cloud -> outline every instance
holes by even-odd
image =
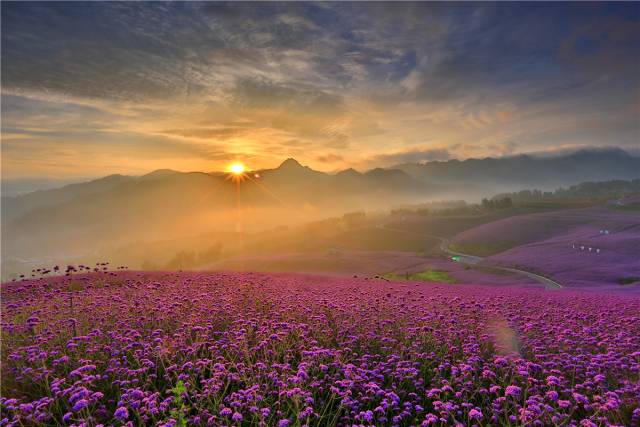
[[[372,164],[378,165],[389,166],[404,163],[420,163],[438,160],[449,160],[452,156],[448,149],[440,148],[434,148],[418,149],[420,148],[410,150],[376,155],[370,160]]]
[[[226,140],[232,138],[240,136],[248,132],[248,129],[236,127],[228,127],[226,128],[199,128],[177,129],[171,129],[160,131],[162,134],[182,136],[187,138],[208,139]]]
[[[311,87],[307,87],[299,85],[281,84],[262,79],[239,79],[230,94],[235,105],[242,108],[295,108],[299,114],[318,114],[335,116],[341,114],[344,110],[344,102],[341,95],[330,93]]]
[[[344,162],[345,159],[341,156],[333,153],[330,153],[316,157],[316,160],[323,163],[333,163]]]
[[[603,21],[586,24],[575,29],[570,36],[566,37],[562,42],[559,49],[560,58],[568,63],[578,72],[589,77],[598,77],[604,74],[635,76],[636,80],[640,79],[637,75],[640,70],[636,54],[636,50],[640,43],[640,22],[636,21]]]
[[[482,3],[200,3],[196,2],[142,3],[121,2],[29,3],[8,2],[2,8],[2,46],[3,142],[11,140],[11,148],[1,160],[26,175],[30,168],[44,174],[46,145],[91,157],[86,147],[96,150],[92,158],[117,159],[124,151],[140,157],[141,165],[178,168],[171,160],[190,168],[215,169],[230,157],[243,155],[258,167],[276,166],[283,157],[295,156],[303,162],[329,164],[330,155],[341,157],[345,163],[367,168],[373,165],[543,150],[552,146],[609,145],[637,146],[640,81],[637,65],[640,18],[634,4],[517,3],[506,5]]]

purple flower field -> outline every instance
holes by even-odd
[[[121,272],[29,280],[2,285],[2,425],[212,425],[245,426],[254,425],[299,426],[363,425],[368,426],[520,425],[557,426],[637,425],[640,420],[640,298],[589,292],[480,287],[282,274],[230,273],[149,273]]]
[[[458,234],[454,240],[458,243],[480,245],[495,242],[508,244],[509,248],[486,258],[492,263],[509,267],[514,266],[540,273],[556,280],[566,287],[638,293],[640,289],[635,283],[621,286],[620,279],[640,277],[640,218],[636,212],[620,212],[608,208],[596,207],[555,212],[520,215],[481,225]]]
[[[640,278],[640,224],[625,226],[622,230],[612,229],[609,234],[601,234],[598,227],[591,225],[580,227],[566,234],[542,241],[516,247],[488,258],[492,262],[508,266],[513,265],[525,266],[550,276],[567,286],[611,291],[640,293],[640,287],[637,283],[625,285],[618,283],[621,278]]]

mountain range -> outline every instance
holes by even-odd
[[[334,174],[317,171],[302,165],[293,159],[287,159],[278,168],[250,171],[238,184],[225,173],[181,172],[166,169],[139,176],[112,175],[91,181],[2,199],[2,240],[3,258],[37,256],[53,253],[81,253],[108,245],[122,244],[133,241],[235,229],[241,224],[243,229],[256,229],[326,217],[349,211],[392,207],[397,203],[423,202],[429,199],[475,198],[490,196],[495,192],[532,188],[554,188],[589,180],[630,179],[640,177],[640,158],[618,149],[584,151],[553,157],[520,156],[400,165],[390,168],[378,168],[362,173],[351,168]]]
[[[235,204],[235,184],[227,173],[184,172],[162,169],[140,176],[111,175],[87,182],[67,185],[57,189],[37,191],[18,196],[3,197],[2,212],[2,222],[7,223],[41,215],[51,215],[61,208],[76,207],[80,212],[88,209],[86,205],[94,206],[108,201],[112,209],[130,209],[134,206],[144,209],[166,209],[161,205],[154,205],[154,201],[164,204],[168,202],[195,202],[191,198],[206,197],[215,201],[219,208]],[[334,201],[349,197],[356,197],[366,194],[386,193],[399,194],[410,193],[415,195],[428,193],[428,186],[401,170],[379,168],[363,173],[350,169],[334,174],[323,173],[302,165],[290,157],[277,168],[252,171],[247,172],[239,185],[243,205],[270,205],[280,203],[318,203],[328,199]]]
[[[426,183],[437,183],[450,186],[467,185],[474,183],[496,190],[502,188],[511,190],[529,188],[538,188],[547,190],[588,181],[603,181],[615,179],[632,179],[640,177],[640,158],[618,148],[610,149],[586,149],[562,155],[550,156],[521,155],[497,158],[439,161],[435,161],[422,164],[410,163],[393,166],[393,169],[401,170]]]

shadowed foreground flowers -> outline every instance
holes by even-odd
[[[559,425],[568,426],[629,425],[640,422],[640,298],[589,293],[544,291],[300,276],[239,273],[147,273],[123,272],[30,280],[2,285],[2,425],[230,425],[324,426],[339,425],[439,426],[444,425]]]

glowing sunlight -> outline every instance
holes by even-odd
[[[229,172],[237,176],[243,174],[246,170],[245,166],[241,163],[232,163],[229,168]]]

